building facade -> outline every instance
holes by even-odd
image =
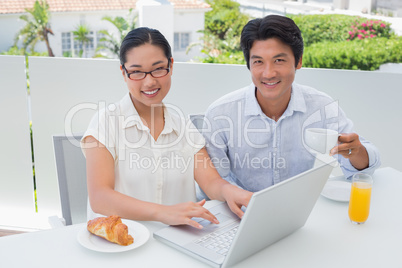
[[[119,16],[127,18],[129,14],[129,10],[133,9],[131,15],[136,17],[136,27],[143,26],[152,27],[161,31],[169,41],[172,47],[173,55],[176,61],[188,61],[202,55],[200,51],[202,46],[196,46],[187,52],[187,47],[193,43],[199,43],[202,35],[199,31],[204,29],[204,14],[211,9],[206,3],[197,0],[114,0],[107,1],[85,0],[47,0],[51,14],[50,25],[54,35],[49,35],[49,43],[56,57],[69,56],[79,56],[81,50],[82,57],[92,57],[99,52],[109,57],[114,56],[106,51],[95,51],[100,46],[103,35],[100,31],[105,30],[117,37],[119,31],[109,22],[101,19],[105,16],[114,17]],[[18,18],[25,13],[26,8],[32,8],[35,0],[0,0],[0,51],[6,51],[13,45],[17,34],[26,23]],[[83,48],[75,38],[73,33],[81,25],[87,25],[89,32],[90,42]],[[47,51],[44,41],[39,43],[35,46],[35,51],[42,52]]]

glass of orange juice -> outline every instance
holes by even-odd
[[[373,181],[372,177],[368,174],[362,173],[358,173],[353,176],[351,192],[349,204],[349,217],[352,223],[359,224],[363,224],[367,219],[369,215],[371,195]]]

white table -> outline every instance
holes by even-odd
[[[370,215],[368,220],[365,224],[360,226],[351,224],[348,218],[348,204],[333,201],[320,197],[305,226],[293,234],[240,263],[235,267],[310,267],[356,267],[361,268],[376,267],[402,267],[402,173],[392,168],[383,168],[375,171]],[[0,267],[42,267],[95,267],[99,268],[108,267],[209,267],[204,264],[152,238],[142,247],[130,251],[119,253],[100,253],[89,250],[81,246],[77,241],[77,234],[86,224],[81,224],[61,228],[9,236],[0,238]],[[158,229],[163,225],[155,222],[143,222],[152,232]]]

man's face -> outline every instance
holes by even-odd
[[[250,50],[250,70],[253,82],[257,89],[257,99],[261,106],[265,104],[274,104],[287,105],[290,99],[291,91],[291,87],[295,77],[296,70],[301,68],[302,64],[301,58],[295,68],[295,59],[291,47],[280,40],[276,38],[271,38],[266,40],[259,40],[254,42]]]

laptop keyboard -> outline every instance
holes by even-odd
[[[237,231],[239,223],[235,222],[202,237],[194,241],[194,243],[211,250],[221,255],[226,256],[235,235]]]

